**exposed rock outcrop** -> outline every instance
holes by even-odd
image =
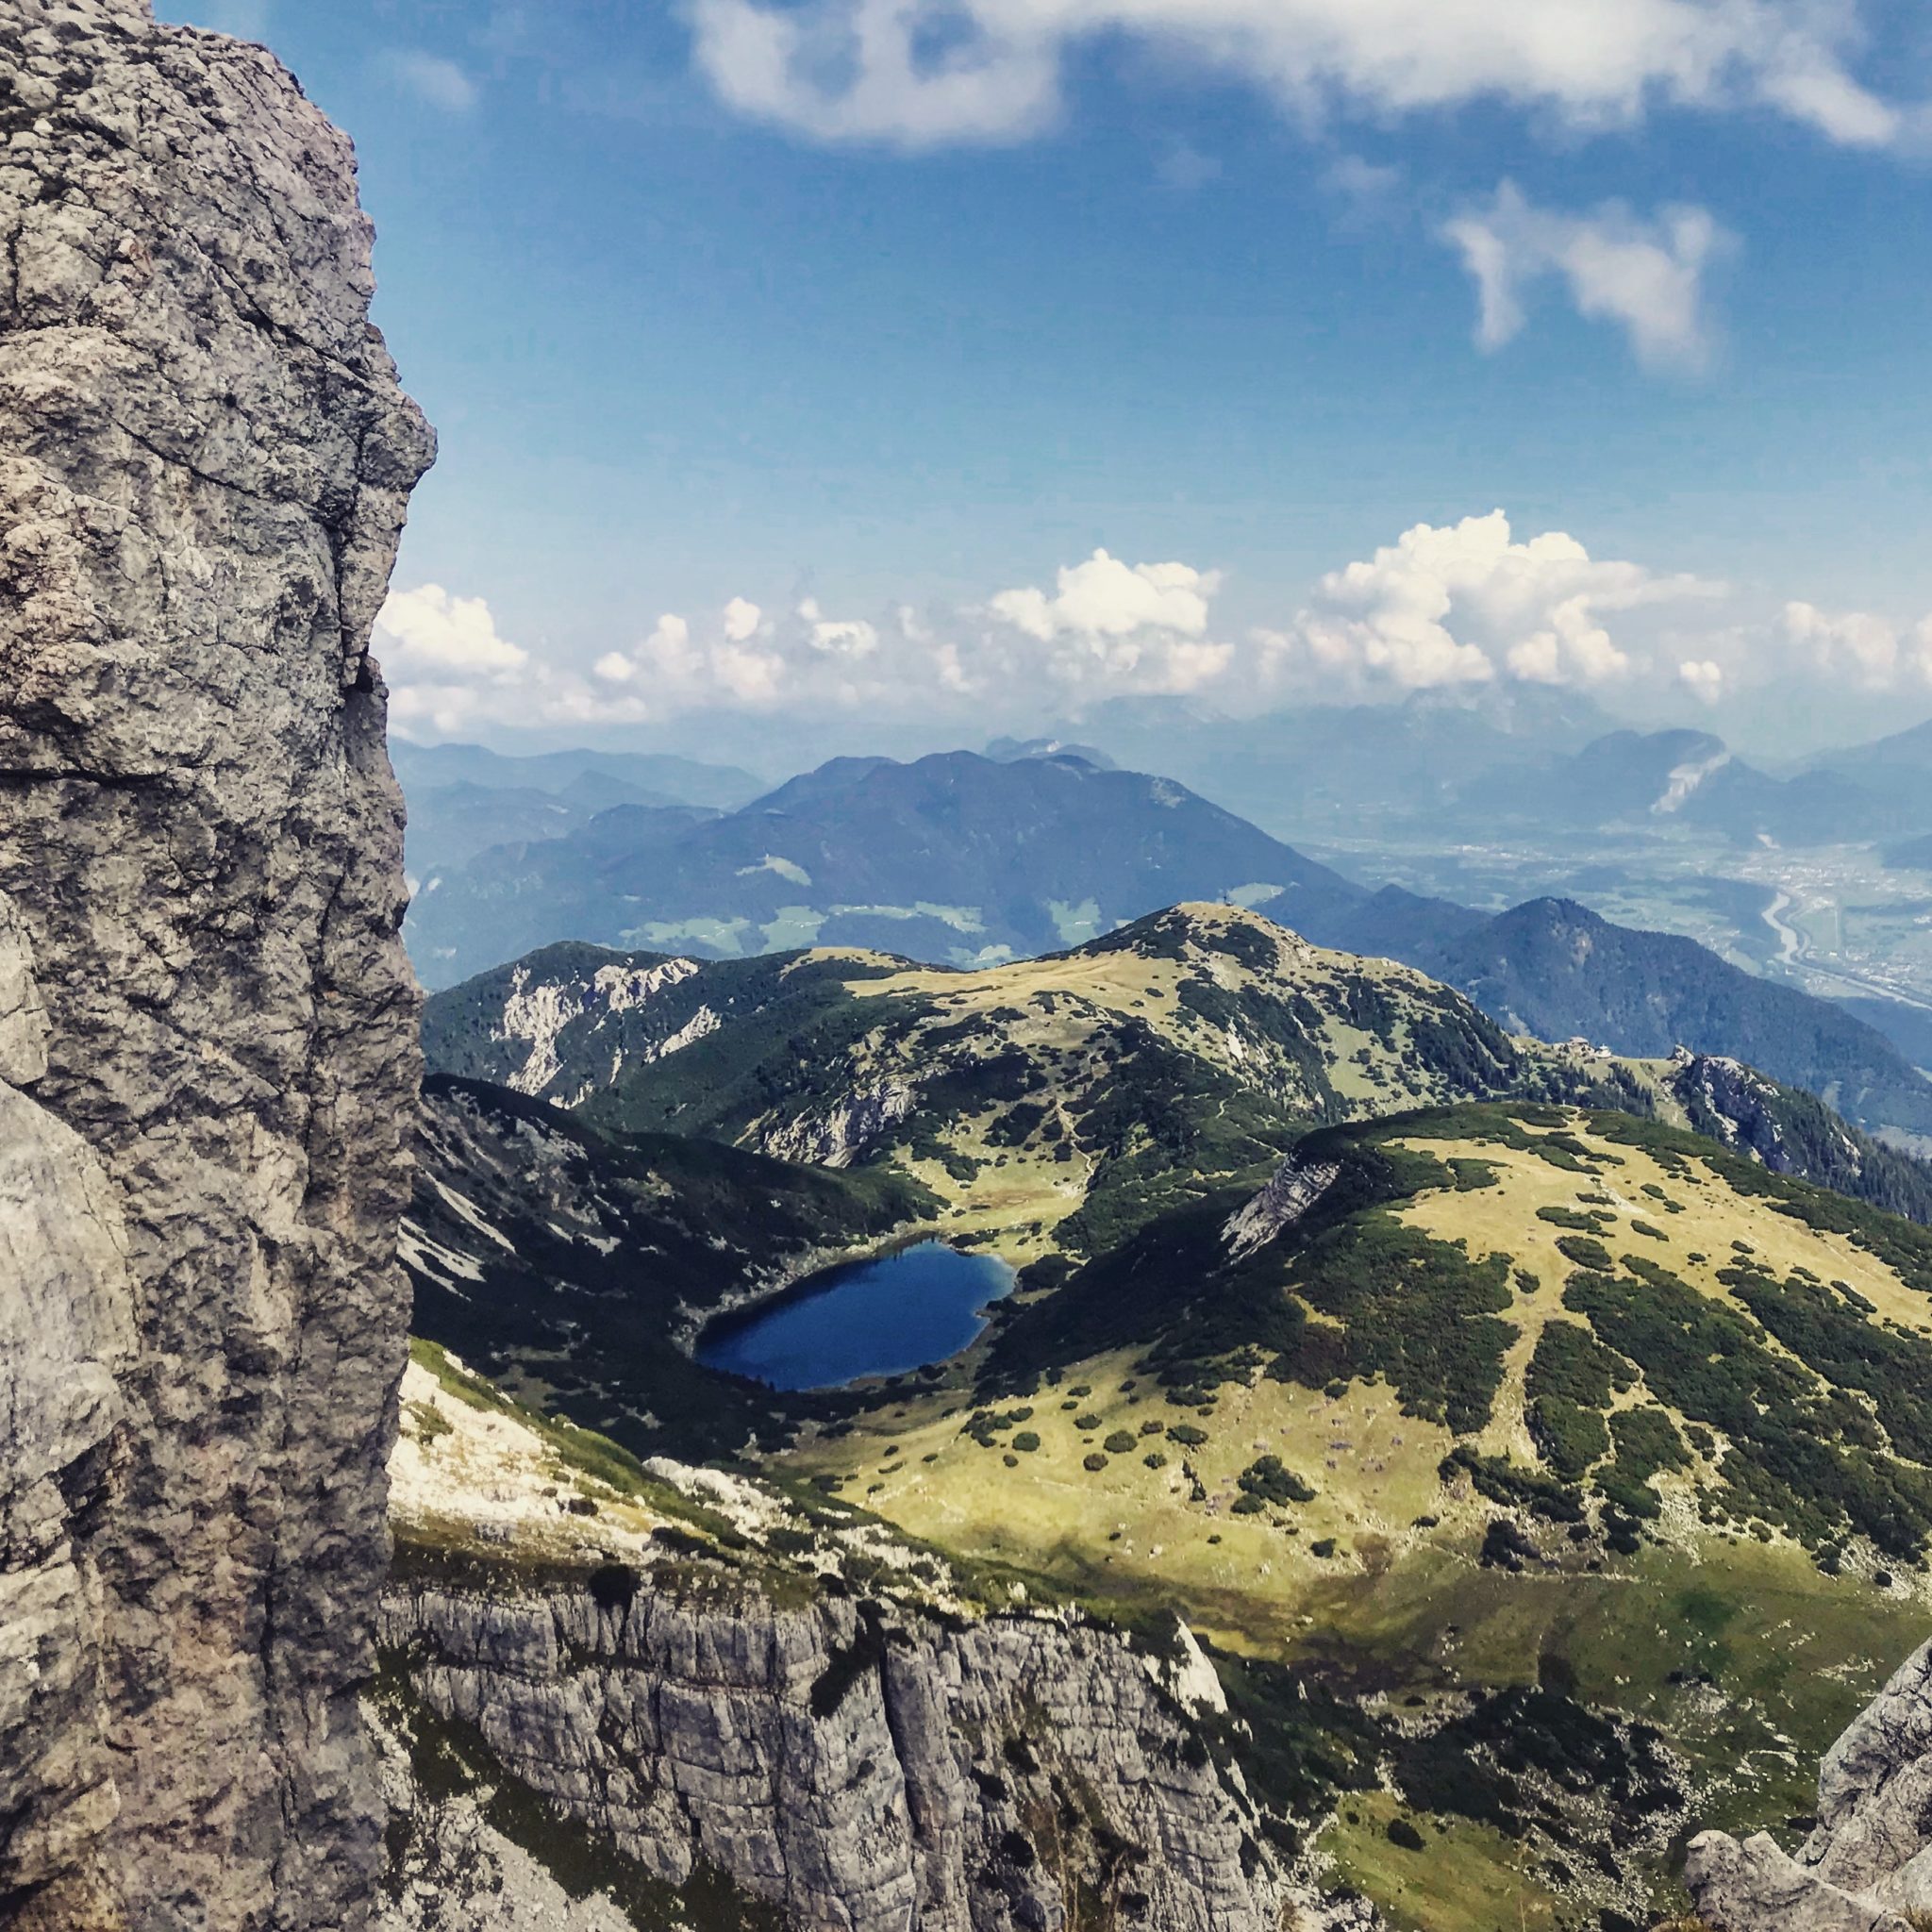
[[[385,1552],[381,1507],[408,1297],[393,1257],[416,1078],[414,992],[401,949],[401,808],[383,746],[385,695],[366,652],[409,492],[433,447],[368,319],[371,245],[349,148],[265,50],[153,22],[145,0],[0,0],[0,1921],[42,1928],[357,1927],[380,1862],[377,1790],[356,1700]]]
[[[1907,1913],[1932,1913],[1932,1642],[1912,1656],[1834,1745],[1822,1764],[1816,1828],[1794,1858],[1763,1833],[1740,1843],[1723,1833],[1704,1833],[1690,1843],[1685,1878],[1701,1913],[1720,1932],[1911,1932]]]
[[[1222,1232],[1232,1260],[1242,1260],[1297,1224],[1341,1174],[1340,1165],[1332,1162],[1304,1163],[1292,1155],[1280,1165],[1266,1186],[1228,1219]]]
[[[917,1082],[887,1078],[858,1089],[822,1114],[764,1126],[757,1137],[763,1151],[776,1158],[800,1163],[844,1167],[891,1128],[909,1118],[916,1108],[919,1091]]]
[[[382,1641],[417,1709],[485,1766],[545,1799],[663,1887],[706,1881],[777,1907],[787,1927],[860,1932],[1014,1932],[1106,1922],[1186,1932],[1268,1932],[1301,1920],[1235,1776],[1203,1750],[1190,1720],[1117,1635],[1037,1615],[947,1623],[838,1597],[806,1607],[677,1601],[613,1574],[601,1590],[486,1596],[425,1586],[390,1595]],[[449,1834],[471,1845],[487,1820],[428,1802],[421,1786],[402,1793],[396,1924],[462,1924],[425,1916],[416,1874],[443,1869]]]
[[[1696,1130],[1758,1160],[1774,1173],[1805,1174],[1810,1170],[1803,1147],[1794,1144],[1783,1116],[1789,1096],[1776,1084],[1736,1059],[1707,1055],[1694,1055],[1680,1047],[1672,1059],[1665,1086],[1685,1108]],[[1840,1122],[1829,1122],[1835,1132],[1830,1153],[1856,1172],[1858,1151],[1857,1141]]]

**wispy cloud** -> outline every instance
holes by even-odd
[[[1185,140],[1176,138],[1169,141],[1162,148],[1156,161],[1157,177],[1162,187],[1177,193],[1186,194],[1197,192],[1219,178],[1223,173],[1223,165],[1219,158],[1204,152]]]
[[[459,114],[472,110],[481,98],[476,82],[453,59],[419,50],[391,48],[378,56],[378,65],[385,77],[393,85],[426,105],[445,112]]]
[[[1713,111],[1765,107],[1844,146],[1886,147],[1906,138],[1911,115],[1866,86],[1854,70],[1864,26],[1856,0],[810,0],[786,7],[761,0],[691,0],[697,62],[723,100],[737,110],[818,140],[917,146],[1020,141],[1052,124],[1059,111],[1063,66],[1077,46],[1116,34],[1161,43],[1250,81],[1301,117],[1350,111],[1376,116],[1503,99],[1584,129],[1634,122],[1659,102]]]
[[[1488,203],[1466,210],[1442,227],[1443,238],[1457,249],[1476,284],[1479,300],[1477,341],[1488,351],[1503,348],[1524,329],[1527,294],[1541,281],[1560,283],[1579,314],[1621,325],[1641,360],[1649,366],[1696,368],[1708,358],[1712,336],[1705,277],[1712,262],[1735,244],[1707,209],[1670,207],[1649,221],[1614,203],[1582,215],[1534,206],[1507,180]]]
[[[1357,155],[1341,155],[1323,171],[1322,185],[1339,205],[1344,226],[1359,232],[1403,219],[1406,178],[1403,170],[1395,165],[1372,162]]]

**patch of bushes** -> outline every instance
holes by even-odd
[[[1478,1493],[1506,1506],[1525,1508],[1552,1522],[1579,1522],[1584,1514],[1581,1497],[1573,1487],[1556,1482],[1535,1471],[1523,1469],[1508,1458],[1483,1457],[1467,1445],[1460,1445],[1439,1464],[1439,1475],[1445,1483],[1464,1474]]]
[[[1507,1256],[1494,1255],[1474,1261],[1460,1244],[1434,1240],[1380,1208],[1372,1208],[1315,1238],[1299,1260],[1290,1283],[1306,1304],[1327,1321],[1303,1321],[1292,1346],[1284,1349],[1268,1370],[1274,1377],[1321,1389],[1335,1380],[1383,1374],[1397,1391],[1403,1412],[1469,1434],[1486,1424],[1502,1377],[1503,1356],[1517,1330],[1496,1317],[1511,1306]]]
[[[1318,1492],[1294,1472],[1287,1468],[1277,1455],[1264,1455],[1250,1464],[1237,1478],[1238,1487],[1245,1496],[1254,1498],[1258,1506],[1285,1507],[1312,1501]]]
[[[1659,1514],[1659,1504],[1650,1479],[1664,1471],[1690,1467],[1691,1457],[1669,1415],[1660,1407],[1645,1406],[1615,1413],[1609,1421],[1617,1450],[1615,1462],[1596,1477],[1596,1490],[1629,1515],[1651,1521]]]
[[[1511,1519],[1500,1517],[1490,1520],[1479,1552],[1480,1567],[1503,1569],[1512,1574],[1520,1574],[1529,1565],[1541,1565],[1543,1559],[1535,1545]]]
[[[1603,1226],[1611,1217],[1597,1214],[1579,1212],[1564,1206],[1546,1205],[1537,1208],[1536,1216],[1541,1222],[1572,1231],[1593,1235],[1601,1232]]]
[[[1815,1549],[1849,1525],[1895,1558],[1916,1557],[1932,1530],[1932,1476],[1885,1457],[1859,1404],[1820,1383],[1806,1368],[1773,1349],[1749,1316],[1698,1292],[1656,1262],[1632,1256],[1623,1261],[1635,1282],[1594,1272],[1573,1276],[1564,1292],[1565,1305],[1589,1317],[1597,1333],[1638,1365],[1655,1396],[1690,1420],[1723,1431],[1731,1441],[1716,1499],[1734,1516],[1777,1524]],[[1815,1332],[1808,1324],[1827,1311],[1806,1299],[1826,1291],[1754,1275],[1739,1288],[1847,1372],[1872,1377],[1872,1368],[1835,1352],[1846,1339],[1823,1323]],[[1890,1331],[1865,1328],[1864,1344],[1877,1361]]]
[[[1556,1245],[1559,1253],[1577,1267],[1607,1272],[1615,1266],[1613,1257],[1601,1241],[1588,1236],[1567,1235],[1557,1239]]]

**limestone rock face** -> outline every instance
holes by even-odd
[[[144,0],[0,0],[0,1921],[68,1931],[358,1927],[379,1862],[378,1791],[356,1702],[384,1558],[384,1477],[408,1301],[393,1257],[416,1081],[415,993],[401,949],[401,807],[384,749],[384,693],[366,649],[410,491],[434,447],[368,319],[371,245],[349,148],[264,50],[153,22]]]
[[[1266,1932],[1334,1923],[1311,1899],[1296,1896],[1261,1841],[1237,1774],[1218,1768],[1183,1710],[1154,1685],[1145,1662],[1112,1633],[1032,1615],[947,1624],[837,1597],[792,1610],[758,1601],[677,1603],[653,1591],[519,1592],[509,1584],[487,1594],[421,1585],[386,1598],[381,1641],[417,1707],[473,1743],[491,1773],[538,1794],[665,1887],[724,1882],[803,1932],[1062,1932],[1079,1897],[1121,1923],[1174,1932]],[[468,1926],[451,1845],[478,1846],[478,1819],[465,1797],[440,1805],[391,1788],[405,1849],[390,1878],[397,1904],[384,1932]]]
[[[1932,1642],[1914,1654],[1834,1745],[1821,1767],[1817,1827],[1794,1859],[1762,1833],[1740,1844],[1721,1833],[1704,1833],[1690,1845],[1686,1880],[1702,1914],[1722,1932],[1910,1932],[1907,1913],[1932,1913]]]

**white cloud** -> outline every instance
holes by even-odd
[[[1801,668],[1835,678],[1848,677],[1867,690],[1881,691],[1932,683],[1932,615],[1907,629],[1880,615],[1862,612],[1827,613],[1804,601],[1786,604],[1781,616],[1781,636]]]
[[[378,617],[374,646],[391,688],[391,717],[403,735],[458,736],[481,724],[614,724],[643,722],[653,711],[641,697],[615,698],[600,692],[580,675],[547,663],[501,635],[485,598],[458,596],[432,583],[390,593]]]
[[[723,100],[739,111],[815,139],[919,146],[1020,141],[1051,125],[1059,112],[1062,72],[1071,56],[1109,37],[1128,36],[1251,82],[1302,119],[1338,110],[1375,118],[1498,99],[1584,129],[1634,123],[1657,103],[1716,110],[1764,106],[1844,145],[1882,146],[1901,140],[1906,118],[1855,76],[1863,24],[1856,0],[809,0],[784,8],[765,0],[691,0],[696,61]]]
[[[1612,203],[1584,216],[1534,207],[1507,180],[1488,205],[1468,210],[1444,225],[1443,237],[1457,248],[1477,287],[1479,301],[1478,343],[1491,352],[1510,342],[1524,326],[1525,291],[1544,278],[1559,279],[1580,314],[1622,325],[1639,358],[1649,366],[1701,366],[1711,343],[1704,277],[1713,259],[1732,240],[1704,208],[1670,208],[1649,222]]]
[[[1286,630],[1263,630],[1257,637],[1274,677],[1285,684],[1402,690],[1487,682],[1505,675],[1531,682],[1591,686],[1624,678],[1639,668],[1633,651],[1612,638],[1607,623],[1649,606],[1718,594],[1722,587],[1689,576],[1660,576],[1636,562],[1594,558],[1574,537],[1556,531],[1517,541],[1503,510],[1445,526],[1418,525],[1372,557],[1324,576],[1310,604]]]
[[[990,608],[999,618],[1043,642],[1074,633],[1120,638],[1147,627],[1198,637],[1208,626],[1208,603],[1218,587],[1218,576],[1177,562],[1127,566],[1099,548],[1083,563],[1058,571],[1055,594],[1031,587],[1001,591],[991,600]]]
[[[1682,660],[1677,669],[1678,681],[1690,693],[1706,705],[1716,705],[1724,694],[1725,676],[1723,667],[1712,658]]]
[[[1424,523],[1316,580],[1292,616],[1270,625],[1229,620],[1220,573],[1181,559],[1131,563],[1103,549],[1054,572],[1046,583],[1008,587],[980,601],[921,610],[901,603],[861,615],[808,597],[776,608],[738,596],[707,611],[660,614],[638,639],[576,670],[504,638],[487,602],[428,584],[392,594],[380,618],[378,650],[391,676],[399,728],[453,737],[480,726],[653,724],[705,710],[959,721],[962,730],[1078,713],[1113,697],[1191,694],[1228,713],[1254,714],[1286,703],[1390,697],[1424,689],[1515,682],[1606,691],[1639,714],[1681,715],[1687,700],[1712,707],[1786,678],[1840,691],[1932,690],[1932,625],[1792,603],[1782,609],[1703,577],[1599,555],[1561,529],[1519,536],[1502,509],[1438,525]]]
[[[1178,561],[1128,566],[1102,551],[1058,573],[1053,588],[1025,587],[1001,591],[982,606],[926,615],[905,604],[873,617],[831,614],[810,596],[775,620],[746,599],[735,598],[713,617],[695,621],[666,613],[638,645],[598,658],[592,675],[602,689],[629,695],[661,716],[712,707],[861,709],[897,715],[924,706],[993,702],[1025,691],[1054,703],[1129,693],[1193,691],[1221,681],[1236,661],[1238,647],[1207,636],[1217,575]]]
[[[1058,48],[1024,21],[982,20],[973,8],[967,33],[938,51],[922,44],[929,28],[942,37],[952,15],[926,0],[829,0],[800,9],[780,10],[743,0],[696,0],[691,11],[698,62],[726,104],[742,113],[825,141],[862,140],[909,146],[1018,140],[1050,123],[1058,108]]]
[[[475,108],[480,97],[476,84],[459,65],[449,58],[418,50],[391,49],[380,55],[380,67],[390,81],[425,104],[445,112],[463,113]]]
[[[377,618],[377,629],[389,643],[377,646],[391,672],[404,675],[442,673],[499,678],[521,672],[528,662],[528,652],[498,635],[489,606],[483,599],[459,597],[431,582],[406,591],[391,591]]]
[[[808,627],[808,636],[812,648],[832,658],[861,658],[873,656],[879,648],[879,632],[872,623],[863,619],[826,620],[815,600],[807,597],[798,608],[797,615]]]
[[[1016,636],[1034,644],[1035,672],[1072,691],[1100,687],[1104,692],[1189,692],[1211,684],[1228,669],[1236,655],[1234,645],[1208,641],[1210,604],[1220,586],[1219,575],[1178,561],[1127,565],[1100,548],[1083,562],[1058,570],[1053,592],[1033,586],[1002,591],[991,599],[986,609],[998,627],[981,640],[987,656],[1013,658]]]
[[[786,659],[762,638],[762,614],[757,606],[739,596],[724,605],[713,630],[699,638],[690,621],[675,612],[661,615],[649,634],[629,652],[606,652],[593,665],[593,675],[605,685],[632,688],[655,715],[663,716],[718,702],[758,708],[781,697],[787,682]]]

